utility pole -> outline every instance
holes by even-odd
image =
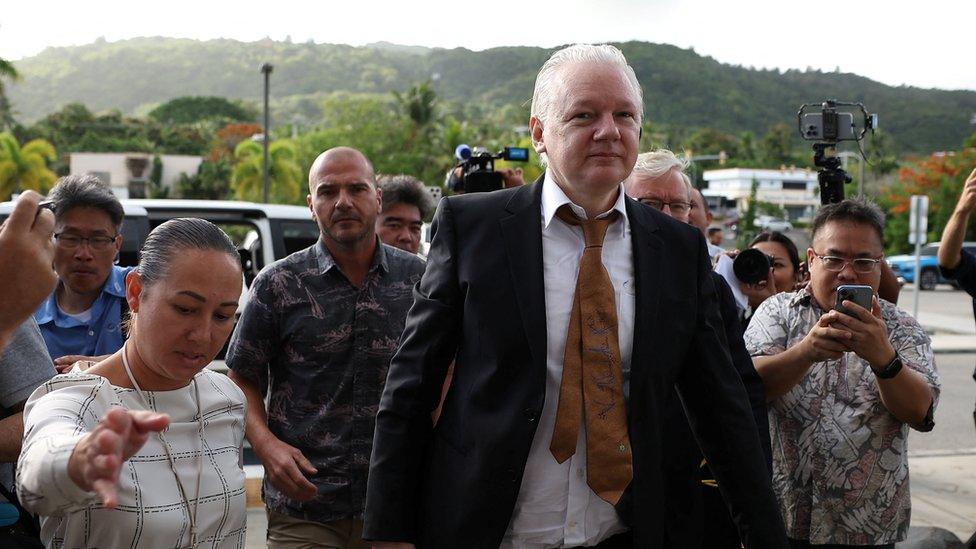
[[[269,104],[269,94],[270,76],[273,70],[273,65],[266,63],[261,67],[261,71],[264,75],[264,113],[263,164],[263,203],[269,203],[269,197],[270,179],[269,166],[270,121]]]

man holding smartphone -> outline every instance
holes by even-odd
[[[906,537],[910,515],[907,452],[908,426],[924,432],[934,427],[932,416],[940,390],[930,340],[915,319],[891,303],[875,296],[882,276],[884,216],[876,206],[859,198],[823,206],[813,221],[811,247],[806,251],[811,280],[807,288],[770,297],[758,308],[743,339],[764,382],[769,409],[774,468],[773,483],[793,547],[892,546]],[[859,292],[870,291],[870,309],[857,304]]]

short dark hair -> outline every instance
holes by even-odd
[[[47,196],[53,203],[53,208],[56,219],[60,219],[67,211],[77,207],[88,207],[97,209],[106,213],[117,230],[121,227],[124,216],[124,210],[118,199],[111,191],[109,187],[93,175],[69,175],[60,178]]]
[[[776,231],[762,231],[749,243],[748,247],[752,248],[755,244],[763,242],[775,242],[780,244],[786,249],[795,273],[799,271],[800,267],[800,262],[798,250],[794,242],[783,233]]]
[[[383,175],[378,178],[378,186],[382,191],[382,211],[385,212],[394,205],[401,203],[416,206],[422,219],[427,218],[435,206],[433,198],[426,188],[423,182],[412,176],[401,174],[399,175]]]
[[[151,231],[141,247],[139,266],[135,269],[140,274],[144,288],[148,287],[167,276],[169,267],[177,253],[192,250],[212,250],[224,253],[239,261],[240,257],[236,248],[228,236],[219,227],[208,221],[197,218],[175,218],[161,224]]]
[[[864,198],[858,197],[822,206],[814,218],[811,231],[811,240],[815,239],[817,234],[827,223],[837,221],[848,221],[867,225],[875,230],[883,247],[885,245],[884,232],[885,216],[878,206]]]
[[[717,232],[721,232],[723,230],[719,227],[710,227],[706,230],[709,235],[713,234]]]

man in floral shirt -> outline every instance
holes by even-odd
[[[908,426],[926,432],[933,427],[932,417],[940,387],[929,339],[915,319],[891,303],[873,298],[870,312],[847,300],[843,304],[851,316],[834,309],[838,285],[852,284],[869,285],[876,293],[880,279],[879,263],[883,260],[883,214],[876,206],[861,200],[848,200],[822,207],[813,222],[813,241],[806,254],[811,276],[809,287],[794,293],[781,293],[766,300],[756,312],[743,339],[765,384],[769,410],[774,466],[773,483],[793,547],[894,546],[894,542],[905,539],[911,517],[907,452]]]
[[[424,264],[417,256],[380,243],[374,228],[382,199],[371,164],[359,151],[341,147],[320,154],[309,173],[309,207],[322,232],[318,243],[266,267],[255,279],[248,302],[232,338],[226,360],[232,376],[248,397],[247,437],[265,468],[264,499],[268,509],[268,546],[272,548],[312,547],[368,548],[361,538],[366,483],[377,411],[391,357],[396,349],[412,299],[412,289],[423,273]],[[267,410],[262,398],[270,392]]]

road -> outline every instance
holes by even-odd
[[[976,452],[976,429],[973,418],[974,401],[976,401],[976,383],[971,376],[976,362],[976,354],[937,354],[936,363],[941,379],[942,386],[939,404],[935,413],[935,427],[930,433],[911,432],[909,439],[909,452],[913,455],[931,455],[937,453],[962,452]]]

